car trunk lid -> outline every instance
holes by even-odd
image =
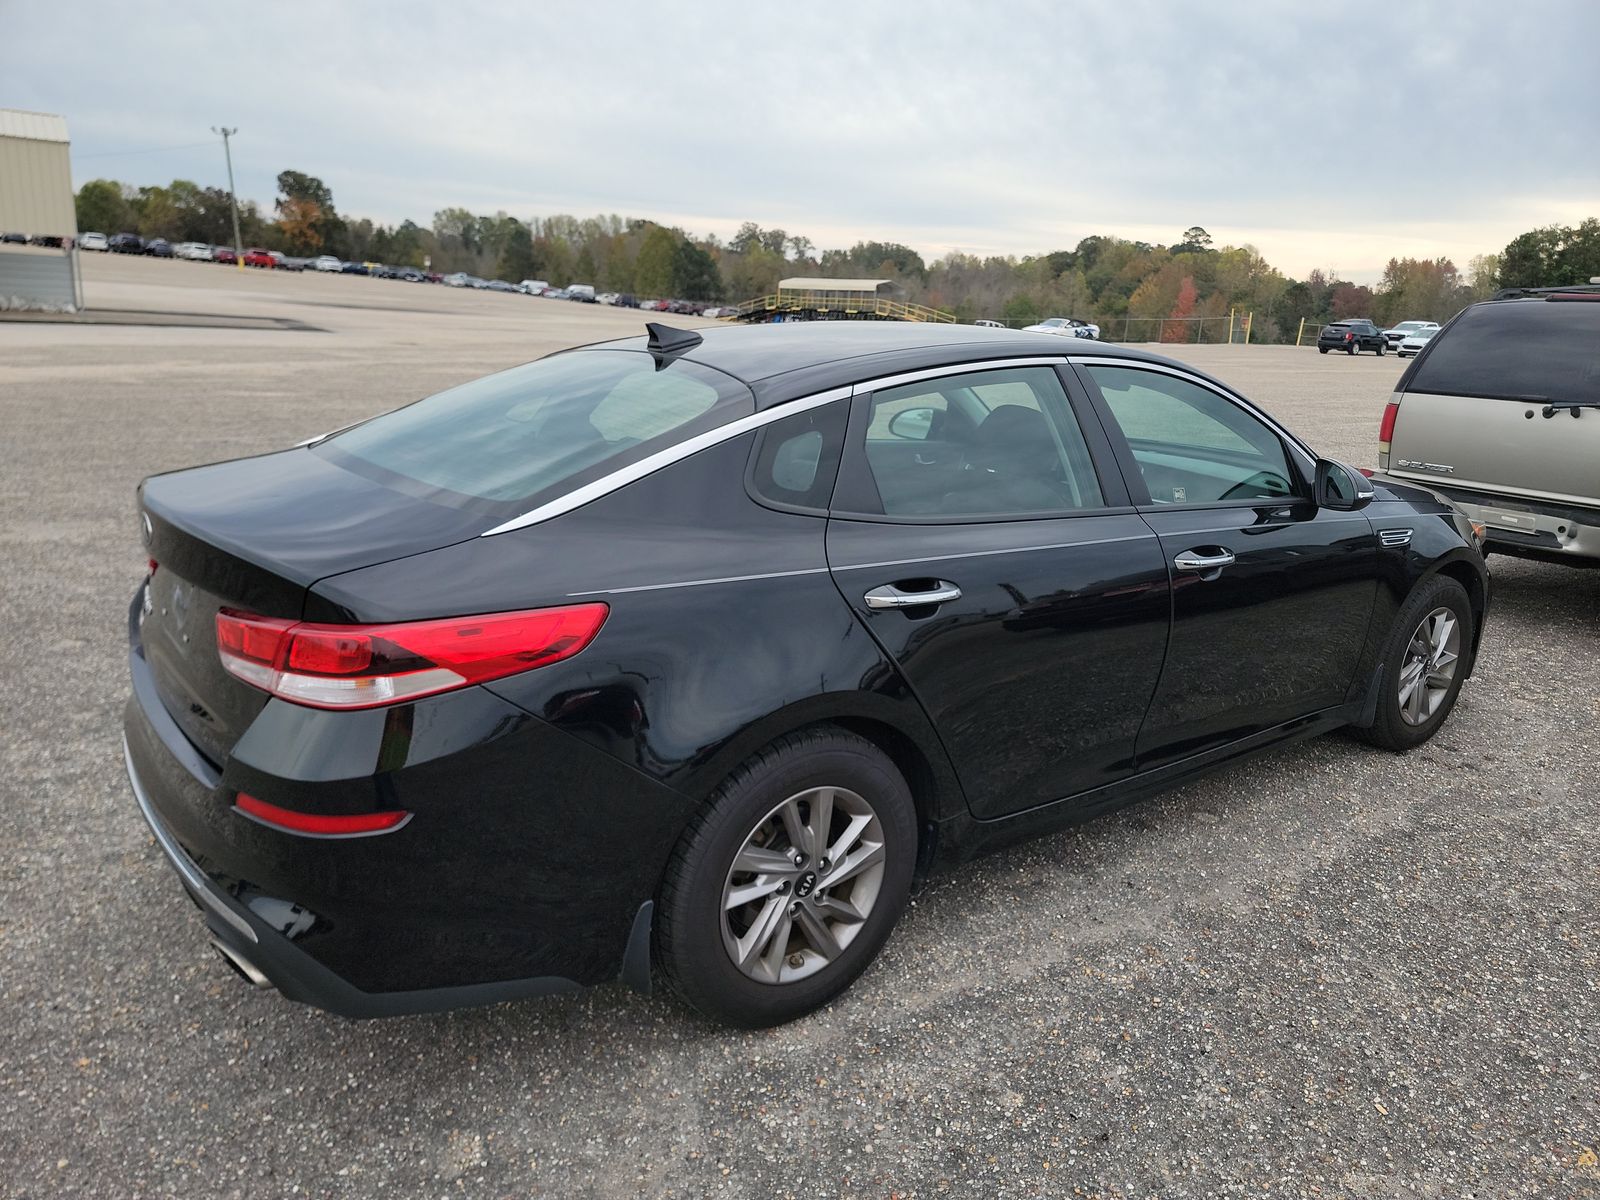
[[[140,504],[149,556],[157,564],[148,582],[137,636],[163,705],[194,744],[219,767],[269,697],[224,670],[216,648],[216,615],[224,607],[270,617],[300,619],[309,587],[324,577],[448,545],[478,535],[489,522],[480,513],[403,494],[302,449],[152,477],[140,487]]]

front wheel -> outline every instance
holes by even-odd
[[[1326,347],[1319,347],[1318,349],[1320,354],[1326,355],[1330,350]]]
[[[1454,707],[1466,675],[1473,643],[1474,619],[1467,592],[1456,580],[1436,575],[1419,585],[1401,608],[1384,652],[1381,693],[1373,726],[1356,732],[1364,741],[1389,750],[1406,751],[1424,743],[1438,731]]]
[[[706,1017],[740,1027],[765,1027],[792,1020],[823,1005],[851,984],[878,954],[906,905],[917,851],[917,819],[909,787],[892,762],[868,741],[839,729],[820,727],[779,739],[734,772],[684,834],[667,867],[661,889],[654,958],[672,989]]]

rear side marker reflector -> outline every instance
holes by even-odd
[[[326,709],[360,709],[399,703],[508,676],[569,658],[592,642],[609,613],[606,603],[591,603],[555,608],[379,625],[323,624],[257,616],[224,609],[216,617],[216,642],[223,667],[242,680],[287,701]]]
[[[409,811],[392,810],[364,814],[342,815],[311,814],[283,808],[266,802],[244,793],[237,793],[235,803],[235,811],[264,825],[297,835],[328,838],[365,836],[397,830],[408,822],[412,815]]]

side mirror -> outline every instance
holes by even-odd
[[[1367,478],[1354,468],[1329,459],[1319,459],[1316,464],[1314,487],[1315,502],[1320,507],[1338,511],[1353,511],[1364,507],[1374,499],[1375,491]]]
[[[926,440],[931,432],[935,411],[932,407],[921,407],[903,410],[892,417],[888,424],[888,432],[895,437],[910,440]]]

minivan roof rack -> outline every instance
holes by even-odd
[[[1591,282],[1587,284],[1576,284],[1554,287],[1524,288],[1502,288],[1493,295],[1492,300],[1501,300],[1523,298],[1536,298],[1600,299],[1600,283]]]

